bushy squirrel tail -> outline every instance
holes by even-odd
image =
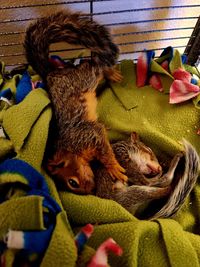
[[[39,19],[34,23],[29,26],[26,32],[24,44],[25,51],[28,62],[41,77],[45,78],[51,70],[51,65],[49,62],[49,48],[52,43],[62,42],[66,42],[70,44],[79,45],[90,50],[92,53],[93,63],[101,67],[112,66],[115,64],[119,53],[118,47],[113,42],[110,34],[106,27],[95,22],[77,12],[73,12],[66,10]]]
[[[183,144],[185,149],[185,162],[184,166],[185,166],[183,173],[181,175],[178,172],[178,181],[175,182],[177,182],[174,186],[174,188],[169,196],[167,201],[165,205],[161,208],[161,210],[156,213],[151,219],[163,218],[172,216],[179,208],[183,205],[184,201],[189,194],[193,188],[196,182],[199,175],[200,166],[200,162],[199,157],[195,149],[190,143],[185,140],[183,140]],[[176,181],[176,176],[175,179]]]

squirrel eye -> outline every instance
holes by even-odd
[[[78,188],[79,188],[79,185],[77,181],[72,178],[71,177],[68,181],[70,187],[75,188],[73,189]]]

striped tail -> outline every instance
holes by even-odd
[[[189,195],[195,184],[199,175],[200,164],[200,160],[198,155],[195,149],[190,143],[185,140],[183,140],[183,144],[185,149],[185,168],[183,173],[179,179],[172,192],[168,199],[167,203],[161,208],[161,210],[156,213],[151,219],[164,218],[172,216],[175,213],[180,209],[184,202],[187,196]]]
[[[65,10],[37,20],[36,22],[29,26],[26,32],[24,44],[25,51],[28,63],[32,66],[34,70],[38,72],[42,78],[46,78],[47,74],[51,71],[51,65],[49,61],[49,47],[52,43],[65,42],[70,44],[79,45],[89,49],[92,53],[93,63],[103,67],[112,66],[115,64],[119,53],[118,47],[112,41],[109,31],[102,25],[85,17],[81,13]]]

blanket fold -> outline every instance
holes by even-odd
[[[77,196],[68,192],[60,192],[60,195],[63,206],[67,213],[69,217],[70,222],[71,222],[75,225],[84,225],[89,223],[96,224],[103,224],[116,223],[128,221],[138,221],[133,216],[117,203],[111,200],[102,199],[95,196]],[[117,211],[116,213],[113,213],[113,209]],[[70,205],[67,204],[70,203]]]
[[[98,109],[99,119],[110,129],[109,136],[112,139],[118,139],[127,137],[132,131],[136,131],[141,137],[143,141],[159,154],[164,154],[173,155],[182,149],[182,148],[179,142],[183,137],[194,145],[198,152],[200,152],[198,129],[200,128],[199,118],[200,112],[197,108],[195,108],[191,100],[180,104],[174,105],[169,104],[168,95],[160,92],[147,85],[139,88],[136,85],[136,67],[131,60],[121,62],[121,69],[124,79],[121,84],[112,84],[112,88],[108,88],[100,95],[98,103]]]
[[[46,107],[48,106],[50,102],[45,91],[41,89],[37,89],[30,92],[27,96],[24,101],[23,101],[17,105],[10,107],[4,115],[3,120],[3,127],[7,135],[8,135],[14,146],[15,151],[18,153],[23,147],[26,138],[31,134],[31,130],[34,126],[40,117],[41,113],[45,111]],[[49,121],[51,118],[51,113],[52,112],[48,111]],[[41,136],[41,141],[45,140]],[[45,133],[44,131],[41,131],[41,135],[43,132]],[[42,146],[45,148],[45,145]],[[41,158],[40,161],[41,163]]]
[[[5,136],[0,138],[0,259],[6,267],[11,267],[16,259],[34,261],[34,256],[26,246],[21,250],[13,250],[6,247],[5,237],[9,230],[18,231],[34,239],[39,232],[49,229],[45,247],[37,251],[37,260],[42,267],[55,266],[86,266],[100,244],[109,238],[113,238],[123,250],[122,257],[109,253],[109,266],[120,266],[166,267],[170,266],[177,267],[200,266],[200,256],[199,218],[200,210],[200,187],[199,180],[181,210],[172,219],[162,219],[155,221],[141,221],[112,200],[101,199],[95,196],[81,196],[58,190],[52,178],[48,176],[42,165],[49,129],[49,125],[52,114],[50,102],[48,95],[42,88],[32,90],[27,90],[18,104],[6,105],[0,105],[0,118]],[[109,138],[114,139],[126,138],[133,131],[138,132],[142,140],[160,155],[172,156],[183,148],[179,142],[183,137],[192,143],[200,153],[198,129],[200,128],[199,120],[200,110],[195,107],[192,100],[180,104],[170,105],[167,92],[161,93],[148,85],[138,88],[136,84],[136,65],[131,61],[121,61],[119,68],[124,76],[122,83],[118,84],[112,84],[101,93],[98,100],[98,108],[99,118],[109,129]],[[89,223],[94,225],[94,231],[83,249],[79,254],[75,242],[75,236],[80,228]],[[3,65],[1,63],[0,92],[10,88],[15,99],[16,93],[16,87],[22,75],[17,73],[11,79],[5,78]],[[157,71],[156,75],[161,75],[161,81],[167,89],[173,80],[168,70],[162,71],[156,67],[156,62],[151,65],[151,70]],[[178,53],[173,61],[174,54],[168,54],[168,50],[161,56],[167,59],[170,55],[172,64],[170,68],[175,69],[183,63]],[[7,161],[21,163],[20,168],[8,167]],[[28,175],[26,171],[27,165],[29,170]],[[30,241],[27,246],[29,248]]]
[[[0,226],[1,224],[0,233],[0,239],[2,240],[6,234],[8,230],[9,229],[13,229],[15,228],[17,230],[21,229],[26,230],[44,229],[44,223],[43,225],[42,215],[43,211],[42,206],[43,198],[41,197],[35,196],[31,196],[29,197],[21,197],[13,199],[6,201],[0,205]]]
[[[171,266],[199,266],[198,258],[195,249],[192,245],[189,239],[184,233],[182,230],[181,226],[176,222],[172,220],[166,220],[168,219],[164,220],[159,220],[160,225],[162,230],[162,234],[164,239],[166,248]],[[184,257],[177,257],[177,255],[184,255]]]

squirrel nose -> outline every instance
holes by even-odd
[[[153,174],[157,174],[161,172],[162,170],[161,166],[157,165],[157,166],[149,164],[147,164],[147,166],[150,170],[152,175]]]

